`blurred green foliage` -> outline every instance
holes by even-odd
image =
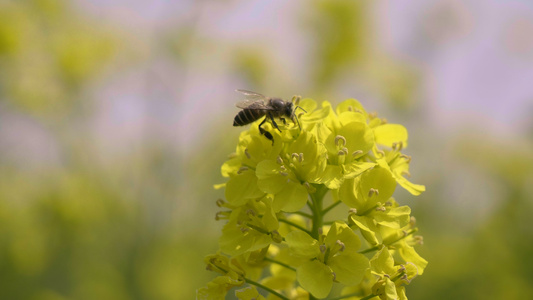
[[[77,299],[194,299],[195,290],[214,276],[204,270],[203,257],[217,248],[218,225],[214,220],[214,200],[222,195],[211,189],[212,184],[222,182],[219,168],[237,137],[219,133],[209,135],[186,157],[164,142],[149,138],[141,143],[146,146],[135,153],[101,163],[89,132],[92,111],[85,109],[93,84],[111,74],[120,77],[120,64],[141,64],[130,52],[147,45],[135,44],[117,27],[91,17],[72,7],[72,2],[64,0],[0,1],[0,114],[1,134],[10,133],[14,140],[25,133],[7,124],[7,116],[20,117],[44,131],[57,149],[59,158],[40,166],[32,166],[33,159],[12,161],[0,136],[0,299],[33,299],[54,300]],[[488,176],[482,180],[484,186],[497,186],[500,192],[491,201],[496,204],[482,220],[472,221],[448,200],[445,182],[458,174],[450,173],[428,174],[425,184],[429,191],[413,206],[427,244],[419,250],[431,263],[422,277],[410,286],[411,299],[533,299],[532,258],[531,185],[533,165],[531,139],[518,151],[513,142],[471,143],[449,138],[445,144],[459,146],[452,155],[444,148],[432,154],[431,164],[457,163]],[[314,0],[294,17],[301,22],[302,36],[307,34],[309,55],[301,55],[310,73],[298,72],[307,86],[297,93],[334,98],[339,85],[346,84],[370,90],[393,107],[408,110],[421,99],[414,97],[422,82],[417,68],[384,52],[376,40],[371,2]],[[199,61],[188,61],[190,54],[223,46],[231,52],[233,71],[253,88],[282,86],[271,73],[278,69],[270,49],[226,44],[224,40],[208,40],[204,35],[197,45],[194,24],[185,24],[173,40],[155,38],[152,42],[168,44],[180,66],[194,69]],[[413,126],[428,127],[422,115],[410,114]],[[479,198],[471,200],[481,206],[488,204]],[[442,138],[432,135],[428,145]]]
[[[0,3],[0,85],[3,97],[20,110],[42,116],[47,114],[60,115],[70,108],[82,86],[101,72],[106,64],[118,51],[119,39],[103,27],[87,20],[78,14],[73,13],[66,1],[38,0],[33,1],[9,1]]]

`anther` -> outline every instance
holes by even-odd
[[[384,203],[384,206],[392,206],[392,202],[388,201]]]
[[[300,152],[299,157],[298,159],[300,163],[303,162],[304,158],[303,153],[301,153]]]
[[[240,228],[241,232],[243,232],[244,233],[250,231],[250,228],[246,227],[242,227]]]
[[[342,150],[345,154],[346,155],[348,155],[348,149],[345,147],[343,147]]]
[[[354,111],[354,110],[352,106],[348,106],[347,109],[349,111]]]
[[[377,208],[376,206],[376,211],[385,212],[386,210],[386,208],[382,206],[378,206]]]
[[[364,153],[363,152],[362,150],[357,150],[352,153],[352,157],[355,158],[355,157],[360,155]]]
[[[216,205],[219,207],[223,207],[226,202],[222,199],[221,200],[220,198],[216,200]]]
[[[281,157],[279,156],[278,156],[276,161],[277,161],[278,164],[283,165],[283,161]]]
[[[397,270],[400,272],[404,272],[406,269],[404,265],[402,264],[401,264],[399,269]]]
[[[379,195],[379,191],[378,189],[370,188],[368,195],[368,197],[372,197],[375,193],[376,196]]]
[[[331,272],[333,277],[333,281],[336,281],[336,273],[332,271],[333,272]]]
[[[247,171],[249,168],[245,166],[243,166],[238,170],[237,174],[241,174],[243,172]]]
[[[382,156],[379,157],[384,157],[385,156],[385,152],[382,150],[378,150],[377,153],[378,153]]]
[[[283,176],[287,176],[290,175],[286,172],[280,171],[280,174]]]
[[[285,166],[283,165],[281,166],[280,167],[281,172],[282,171],[286,171],[287,170]]]
[[[323,244],[319,246],[319,248],[321,252],[321,253],[325,253],[327,249],[326,245]]]
[[[382,123],[383,124],[387,124],[388,122],[389,121],[385,118],[383,118],[381,119]]]
[[[411,227],[415,227],[416,223],[416,218],[413,216],[411,216],[410,219],[410,225]]]
[[[390,275],[388,274],[384,274],[385,277],[390,278]]]
[[[255,213],[252,209],[248,209],[246,212],[247,215],[255,216]]]
[[[414,240],[417,245],[423,245],[424,241],[423,243],[423,236],[417,235],[418,236],[414,236]]]
[[[408,283],[409,283],[412,281],[408,279],[408,275],[406,274],[405,274],[401,276],[400,279],[406,281]]]
[[[403,149],[403,142],[401,141],[397,142],[396,142],[392,144],[392,148],[395,150],[400,151]]]
[[[357,214],[357,209],[355,208],[350,208],[349,211],[349,213],[356,214]]]
[[[410,163],[412,158],[411,156],[404,154],[402,154],[399,156],[407,160],[407,163]]]
[[[299,160],[299,154],[297,153],[292,153],[291,156],[292,160],[293,159]]]
[[[409,171],[405,170],[406,171],[402,171],[401,175],[404,176],[408,177],[409,179],[411,176],[411,175]]]
[[[245,148],[244,152],[247,158],[250,159],[251,159],[251,155],[249,153],[247,148]]]
[[[344,147],[346,144],[346,138],[340,135],[337,135],[335,138],[335,145],[338,146]],[[339,143],[339,141],[342,141],[343,142],[341,146]]]
[[[373,113],[369,113],[368,116],[370,119],[373,119],[377,117],[377,112],[371,112]]]
[[[237,154],[234,152],[228,155],[228,159],[231,159],[237,157]]]
[[[341,247],[339,251],[341,252],[344,251],[345,247],[345,245],[342,241],[338,240],[337,239],[336,244],[339,245]]]

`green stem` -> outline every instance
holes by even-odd
[[[243,279],[248,283],[256,286],[267,291],[272,294],[284,300],[288,300],[290,299],[282,295],[274,290],[259,283],[246,278]]]
[[[268,257],[265,257],[264,260],[280,265],[284,267],[293,271],[296,271],[296,269],[284,263],[273,259]]]
[[[305,232],[311,235],[311,232],[308,230],[302,227],[301,226],[294,223],[285,219],[281,219],[281,218],[277,220],[280,222],[282,222],[299,229],[300,230]]]
[[[295,211],[297,212],[291,212],[294,214],[300,215],[309,219],[312,219],[312,215],[310,214],[305,213],[300,211]]]
[[[338,201],[334,203],[329,206],[322,211],[323,216],[324,215],[330,211],[330,210],[334,208],[342,202],[340,201]]]
[[[396,243],[418,231],[418,229],[416,228],[410,231],[405,235],[390,243],[383,246],[390,246]],[[363,254],[377,250],[381,248],[381,245],[377,245],[377,246],[372,247],[365,250],[359,251],[360,254]]]
[[[323,198],[328,190],[325,186],[321,185],[315,185],[316,192],[310,195],[312,202],[311,208],[312,210],[312,217],[313,224],[311,232],[311,236],[317,240],[319,240],[319,231],[323,225],[323,217],[322,212]]]

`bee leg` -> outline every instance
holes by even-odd
[[[274,127],[281,133],[281,131],[274,119],[272,115],[272,114],[269,113],[268,116],[269,116]]]
[[[280,120],[284,123],[282,124],[287,125],[286,119],[284,118],[280,118]]]
[[[261,127],[265,122],[267,120],[266,116],[263,121],[259,124],[258,128],[261,134],[265,136],[268,139],[272,141],[272,145],[274,144],[274,140],[272,134],[266,130]]]

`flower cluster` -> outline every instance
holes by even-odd
[[[274,143],[260,134],[256,122],[248,130],[241,133],[236,150],[222,166],[222,174],[230,180],[216,187],[225,189],[225,199],[216,202],[222,209],[217,215],[217,219],[226,221],[219,241],[220,251],[206,258],[207,269],[221,274],[197,292],[197,299],[224,299],[227,292],[234,287],[237,299],[321,299],[329,296],[338,299],[406,299],[405,286],[424,271],[428,262],[418,255],[413,246],[422,244],[422,237],[413,235],[417,230],[409,206],[400,206],[392,197],[397,184],[416,196],[425,190],[424,186],[411,183],[403,176],[409,176],[410,157],[401,152],[407,145],[407,130],[401,125],[388,123],[374,114],[369,114],[357,100],[351,99],[342,102],[334,110],[327,101],[320,106],[311,99],[297,100],[298,104],[307,112],[298,115],[301,128],[292,124],[281,127],[281,132],[273,129],[268,123],[262,126],[273,135]],[[340,220],[327,219],[327,214],[340,204],[346,205],[344,217]]]

